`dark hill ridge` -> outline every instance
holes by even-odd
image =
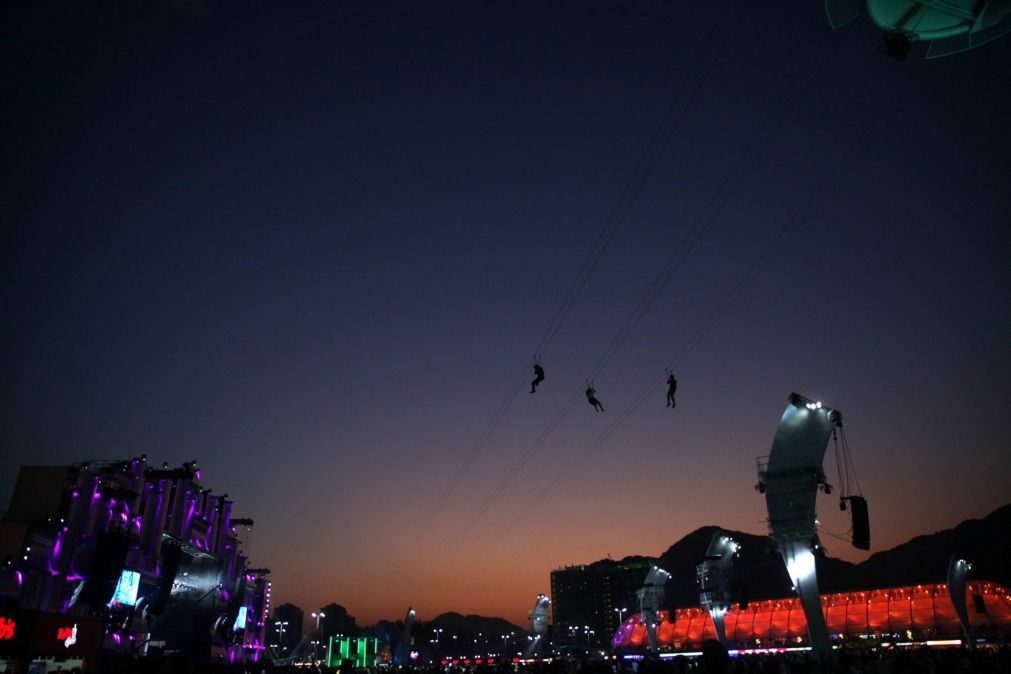
[[[986,579],[1011,585],[1011,503],[978,520],[968,520],[951,529],[917,537],[892,549],[876,553],[859,565],[830,557],[817,559],[819,587],[823,593],[839,592],[931,582],[944,582],[950,557],[958,554],[974,563],[970,578]],[[792,595],[791,584],[784,565],[770,553],[767,537],[727,530],[728,534],[741,544],[741,554],[736,566],[738,581],[747,587],[750,599],[764,599]],[[658,564],[673,575],[666,587],[668,605],[683,607],[698,605],[698,593],[695,581],[696,565],[701,561],[717,527],[705,526],[690,533],[660,555]],[[839,545],[846,545],[840,541],[829,541]]]
[[[791,584],[784,565],[778,558],[771,554],[767,537],[735,531],[724,530],[741,545],[739,558],[736,563],[736,576],[740,585],[746,586],[751,599],[762,599],[788,596],[792,593]],[[713,535],[720,527],[706,526],[692,532],[671,547],[659,557],[660,566],[672,574],[672,579],[666,584],[666,593],[669,605],[681,607],[698,605],[698,591],[695,581],[696,566],[701,562]],[[862,587],[861,576],[858,566],[835,558],[827,557],[816,560],[819,577],[819,586],[823,592],[839,592]]]
[[[474,615],[464,615],[454,612],[448,612],[440,614],[424,624],[428,627],[438,627],[444,629],[449,634],[456,634],[468,640],[480,634],[497,638],[510,632],[525,633],[524,629],[507,621],[503,618]]]
[[[950,555],[959,555],[974,564],[969,578],[987,579],[1007,585],[1011,582],[1011,503],[980,519],[965,521],[953,528],[917,537],[892,549],[874,554],[859,566],[870,578],[881,579],[882,585],[936,582],[944,579]]]
[[[958,555],[974,562],[970,578],[993,580],[1011,586],[1011,503],[980,519],[965,521],[953,528],[917,537],[894,548],[876,553],[859,565],[830,557],[817,559],[819,586],[823,593],[840,592],[932,582],[944,582],[950,556]],[[666,585],[668,606],[689,607],[698,605],[698,593],[695,581],[696,565],[701,561],[717,527],[706,526],[693,531],[671,546],[660,557],[628,556],[617,563],[656,562],[673,575]],[[788,596],[792,594],[790,581],[782,562],[770,554],[767,537],[729,530],[724,530],[741,544],[741,555],[736,565],[738,580],[748,588],[750,598],[755,600]],[[465,638],[472,638],[478,634],[493,635],[497,639],[510,632],[525,633],[525,629],[500,618],[447,612],[437,616],[423,625],[442,628]],[[600,560],[586,566],[613,564],[613,560]],[[834,541],[834,545],[844,545],[843,541]],[[416,623],[416,631],[423,623]]]

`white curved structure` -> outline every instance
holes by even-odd
[[[654,564],[646,575],[643,587],[637,592],[640,604],[640,616],[646,627],[650,652],[657,652],[657,644],[656,631],[660,606],[664,598],[664,585],[672,575]]]
[[[411,662],[410,658],[413,622],[415,617],[415,610],[409,607],[405,616],[402,636],[401,649],[401,666],[407,667]]]
[[[545,594],[538,594],[534,607],[528,613],[530,620],[530,630],[532,633],[532,637],[525,650],[526,657],[530,657],[537,652],[544,641],[547,630],[547,616],[550,600]]]
[[[732,603],[731,586],[733,571],[733,561],[737,555],[740,545],[722,531],[716,531],[708,548],[704,560],[697,568],[697,577],[700,595],[700,606],[709,612],[718,640],[725,645],[726,641],[724,618]]]
[[[966,591],[967,575],[972,565],[965,560],[953,556],[950,560],[947,576],[947,587],[948,595],[961,625],[967,647],[972,649],[975,645],[971,625],[969,621],[966,600]]]
[[[770,454],[757,460],[760,492],[765,493],[771,539],[783,559],[806,616],[811,647],[816,653],[831,653],[828,633],[819,595],[815,566],[815,552],[821,549],[816,530],[816,497],[819,487],[825,484],[823,460],[833,427],[841,424],[841,413],[793,393],[779,424]]]

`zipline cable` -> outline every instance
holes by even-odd
[[[524,365],[501,403],[492,418],[483,430],[480,436],[454,474],[447,486],[443,491],[419,528],[416,542],[420,542],[449,499],[462,481],[464,476],[498,425],[525,383],[528,375],[529,366]]]
[[[682,238],[645,293],[617,333],[591,372],[590,378],[594,378],[609,362],[661,293],[706,232],[730,201],[730,196],[734,194],[754,162],[763,152],[782,127],[788,116],[780,113],[778,121],[765,136],[761,144],[756,147],[755,137],[752,133],[752,141],[738,156],[731,168],[713,193],[692,225]],[[763,128],[781,108],[791,92],[786,88],[777,101],[767,112],[764,118],[755,125],[755,129]],[[799,79],[809,64],[814,62],[825,43],[818,43],[807,58],[802,61],[802,67],[791,81]]]
[[[653,134],[631,177],[605,221],[605,225],[599,233],[589,256],[581,268],[574,283],[556,313],[535,353],[542,354],[554,337],[566,316],[595,270],[600,260],[613,238],[619,226],[623,223],[637,201],[641,191],[652,175],[659,160],[664,154],[674,133],[678,129],[690,106],[682,107],[679,115],[669,129],[658,150],[653,151],[653,147],[678,104],[697,66],[703,52],[699,50],[659,124]],[[715,54],[694,91],[696,95],[716,61]],[[723,21],[716,20],[702,44],[708,44]],[[635,177],[652,154],[652,159],[635,188]],[[593,253],[606,231],[607,235],[597,254]],[[631,197],[625,200],[631,190]]]
[[[494,503],[500,497],[570,412],[584,392],[582,387],[573,393],[561,410],[531,444],[497,485],[486,497],[464,529],[464,533],[468,533]],[[632,315],[625,323],[589,376],[590,381],[604,369],[640,318],[659,291],[659,288],[646,303],[641,299]],[[715,57],[710,62],[695,91],[696,95],[706,81],[716,61]],[[621,221],[625,218],[646,181],[644,180],[635,191],[627,207],[621,216]],[[655,156],[648,170],[646,179],[652,172],[661,153]],[[663,148],[665,148],[675,129],[671,129],[664,140]],[[734,30],[729,30],[724,41],[728,41]]]
[[[594,379],[607,365],[649,308],[708,228],[729,202],[753,163],[780,129],[787,118],[784,113],[756,150],[757,137],[739,154],[737,159],[692,226],[679,243],[675,250],[601,356],[589,375],[589,379]],[[463,531],[468,532],[518,475],[571,410],[583,390],[577,390],[563,408],[521,456],[502,480],[487,496]],[[791,82],[796,80],[810,64],[818,61],[817,56],[825,43],[818,43],[803,61],[801,68]],[[784,89],[777,102],[769,109],[765,119],[769,119],[786,101],[792,90]],[[723,199],[706,218],[707,213],[722,193]],[[732,31],[727,31],[728,40]],[[651,383],[651,391],[656,380]],[[706,73],[711,69],[712,62]]]
[[[684,106],[665,136],[659,149],[653,149],[680,101],[704,50],[697,50],[694,59],[633,171],[595,240],[577,275],[551,319],[534,352],[538,357],[546,351],[589,279],[620,226],[625,220],[645,184],[651,176],[660,158],[665,152],[670,140],[687,112],[689,106]],[[416,543],[421,541],[461,482],[464,476],[495,430],[521,389],[525,377],[529,370],[529,365],[524,365],[523,370],[514,382],[494,415],[451,478],[449,483],[423,521],[416,536]],[[703,44],[707,44],[721,24],[722,14],[713,24]],[[643,168],[651,156],[652,158],[643,174]],[[717,52],[707,71],[712,67]],[[631,191],[632,197],[626,199]]]
[[[561,410],[528,448],[506,475],[485,499],[475,512],[464,529],[464,533],[468,533],[479,520],[498,499],[536,453],[547,439],[557,428],[584,394],[581,388],[575,392],[567,401]]]
[[[845,173],[849,163],[856,155],[856,148],[864,148],[875,134],[868,132],[865,136],[864,142],[852,147],[845,160],[838,165],[837,170],[829,172],[796,212],[794,217],[766,247],[761,254],[742,276],[720,304],[695,332],[686,344],[672,359],[668,367],[673,370],[701,341],[753,283],[755,279],[784,245],[788,239],[808,218],[809,213],[838,183]],[[663,375],[657,375],[643,391],[601,434],[542,489],[534,499],[530,501],[512,523],[510,530],[535,509],[573,472],[610,437],[613,433],[655,390]],[[893,115],[889,115],[878,123],[877,133],[882,132]]]

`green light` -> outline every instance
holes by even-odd
[[[374,667],[378,650],[378,639],[373,637],[361,637],[355,638],[330,636],[329,641],[330,645],[327,663],[328,667],[340,668],[348,660],[356,668],[361,669]]]
[[[356,667],[361,669],[367,667],[367,639],[361,637],[356,640]]]

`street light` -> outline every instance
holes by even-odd
[[[620,628],[623,622],[622,617],[623,613],[627,611],[629,609],[625,608],[616,608],[613,610],[619,614],[619,619],[618,628]]]
[[[434,649],[437,657],[438,657],[440,648],[440,644],[441,634],[444,630],[441,628],[434,628],[433,631],[434,638],[431,641],[435,648]]]
[[[275,621],[275,627],[278,634],[278,643],[283,655],[284,655],[284,635],[285,627],[289,624],[288,621]]]
[[[320,640],[316,643],[322,643],[322,635],[320,631],[320,619],[326,617],[325,613],[321,611],[317,613],[315,612],[311,613],[311,617],[315,618],[316,622],[316,630]],[[314,649],[315,660],[319,661],[319,656],[318,649]]]

